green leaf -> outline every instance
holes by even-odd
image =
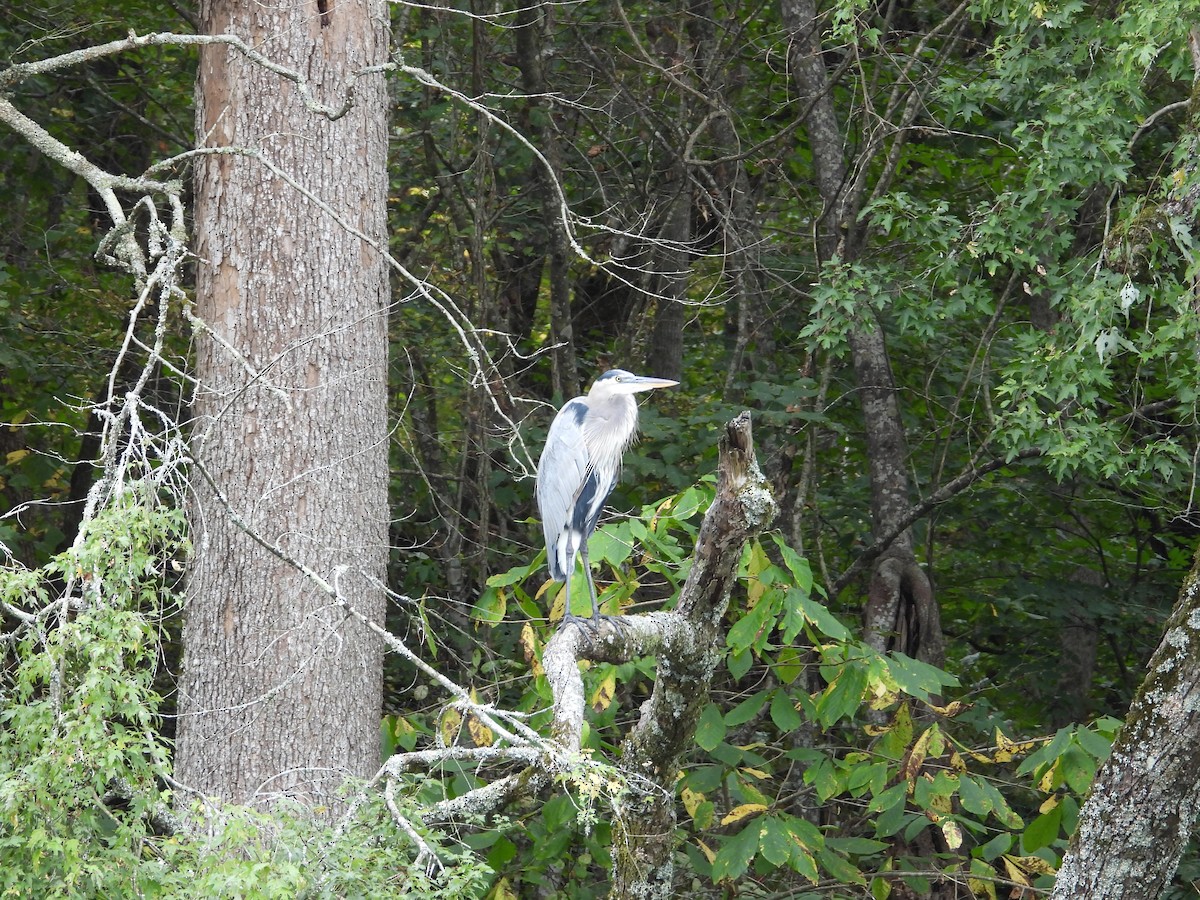
[[[1060,804],[1034,819],[1025,829],[1022,836],[1022,844],[1023,852],[1027,855],[1032,854],[1038,850],[1048,846],[1058,838],[1059,834],[1062,815],[1062,808]]]
[[[813,575],[808,561],[787,544],[779,532],[771,532],[769,536],[779,550],[781,558],[784,564],[792,574],[795,585],[806,595],[810,594],[813,584]]]
[[[784,823],[775,817],[767,817],[761,821],[759,844],[759,849],[763,857],[774,866],[782,866],[788,862],[793,852],[794,844],[790,833]]]
[[[1071,730],[1068,726],[1060,729],[1051,740],[1025,758],[1017,769],[1016,774],[1021,776],[1035,772],[1041,765],[1053,762],[1065,749],[1071,741]]]
[[[755,607],[740,618],[729,630],[727,637],[727,645],[736,653],[742,652],[754,645],[763,634],[774,627],[775,613],[773,598],[778,596],[775,592],[765,592]]]
[[[1098,762],[1106,761],[1111,752],[1111,739],[1089,727],[1081,726],[1075,731],[1075,738],[1078,744]]]
[[[816,788],[818,799],[823,803],[842,790],[842,785],[838,778],[833,762],[827,758],[819,761],[808,768],[804,774],[804,782]]]
[[[788,684],[793,683],[806,668],[808,651],[795,646],[782,646],[776,656],[774,671],[781,681]]]
[[[817,858],[822,867],[838,882],[842,884],[866,885],[866,880],[861,871],[842,856],[828,850],[823,850],[817,853]]]
[[[729,727],[735,727],[746,723],[756,716],[771,695],[769,691],[759,691],[737,705],[724,716],[724,724]]]
[[[1008,852],[1011,848],[1014,841],[1014,836],[1008,832],[1002,832],[981,847],[978,852],[983,859],[989,862]]]
[[[484,591],[479,600],[472,609],[471,618],[476,621],[489,625],[496,625],[503,621],[507,606],[507,599],[504,591],[489,587]]]
[[[793,589],[788,591],[785,603],[796,603],[806,619],[823,634],[835,640],[844,641],[851,639],[851,633],[836,617],[831,614],[825,606]]]
[[[787,815],[783,820],[792,839],[801,847],[814,852],[821,850],[826,846],[826,839],[818,827],[806,819]]]
[[[1096,760],[1076,745],[1072,745],[1063,755],[1062,759],[1065,778],[1068,784],[1075,793],[1082,795],[1086,793],[1095,777],[1096,771]]]
[[[753,662],[753,655],[748,649],[744,651],[730,654],[727,658],[726,665],[732,677],[736,680],[742,678],[749,670]]]
[[[516,857],[518,851],[516,845],[506,837],[500,836],[487,855],[487,864],[495,871],[499,871]]]
[[[697,744],[703,749],[710,752],[716,749],[724,738],[726,730],[724,719],[719,708],[713,703],[709,703],[702,712],[697,725],[695,739]]]
[[[868,680],[867,668],[857,661],[844,664],[840,672],[818,700],[816,707],[818,721],[825,727],[830,727],[845,716],[850,716],[859,709]]]
[[[589,542],[589,557],[592,561],[605,562],[618,567],[626,562],[632,554],[632,542],[630,528],[628,522],[621,522],[611,525],[606,525],[595,532]]]
[[[715,882],[726,880],[735,881],[744,874],[758,850],[761,823],[755,821],[725,842],[717,853],[713,863],[712,877]]]
[[[997,788],[989,781],[985,779],[980,779],[976,782],[988,796],[992,806],[992,812],[1001,823],[1011,829],[1019,829],[1024,827],[1024,823],[1020,816],[1013,811]]]
[[[559,794],[542,805],[542,817],[548,831],[553,832],[563,829],[575,819],[576,811],[571,797],[565,794]]]
[[[796,847],[789,859],[789,863],[792,869],[815,885],[819,882],[819,873],[815,858],[809,851],[801,847]]]
[[[803,719],[792,700],[786,691],[782,689],[777,689],[772,698],[770,709],[770,716],[776,727],[786,734],[803,725]]]
[[[983,790],[975,780],[974,776],[964,773],[959,778],[958,794],[963,808],[967,811],[983,819],[992,811],[992,799],[987,792]]]
[[[954,676],[932,665],[912,658],[900,652],[890,652],[887,657],[888,670],[898,687],[904,692],[921,700],[928,700],[931,693],[939,693],[942,687],[958,685],[958,680]]]
[[[875,796],[871,799],[868,808],[872,811],[884,811],[903,804],[907,795],[907,785],[903,781],[885,789],[882,793]]]

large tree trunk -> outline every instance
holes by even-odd
[[[854,261],[861,239],[857,222],[859,201],[846,183],[845,140],[835,110],[824,58],[816,6],[813,0],[781,0],[781,14],[789,35],[789,59],[811,149],[814,180],[824,205],[816,230],[817,255],[822,263],[837,257],[844,262]],[[895,533],[911,507],[908,451],[882,324],[869,309],[850,338],[850,348],[862,405],[871,488],[872,531],[875,537]],[[938,666],[944,662],[944,645],[937,602],[932,583],[916,559],[911,532],[904,528],[874,563],[864,611],[864,640],[879,650],[894,649]]]
[[[1200,666],[1200,557],[1198,553],[1158,648],[1150,661],[1147,674],[1108,760],[1097,775],[1060,869],[1052,898],[1056,900],[1154,900],[1169,886],[1200,810]]]
[[[344,595],[369,618],[382,623],[387,539],[386,327],[388,283],[385,259],[314,203],[252,158],[217,154],[196,161],[197,313],[211,331],[197,335],[194,454],[198,469],[192,511],[196,558],[189,576],[176,775],[187,786],[234,801],[268,802],[283,795],[323,804],[344,776],[368,776],[379,764],[382,647],[367,631],[239,528],[231,511],[259,536],[333,580],[336,565],[349,567],[337,582]],[[359,79],[354,109],[335,122],[306,109],[295,86],[220,44],[200,51],[196,131],[205,147],[251,147],[366,235],[383,239],[386,227],[386,92],[381,76]],[[200,5],[203,31],[235,33],[275,62],[307,74],[317,101],[339,105],[350,73],[388,60],[388,12],[383,0],[348,0],[279,5],[207,0]]]

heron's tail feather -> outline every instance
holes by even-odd
[[[560,581],[567,581],[574,569],[576,557],[583,540],[583,534],[577,530],[566,526],[559,534],[549,549],[547,562],[550,575],[554,579]]]

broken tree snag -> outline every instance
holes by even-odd
[[[641,783],[644,789],[631,793],[624,806],[614,812],[612,844],[613,862],[611,897],[672,897],[672,856],[674,848],[676,776],[685,753],[690,749],[700,714],[709,701],[709,688],[715,668],[723,657],[723,620],[745,543],[769,525],[778,509],[754,457],[750,413],[744,412],[728,423],[721,441],[716,496],[703,521],[696,544],[692,569],[684,586],[671,625],[661,633],[656,678],[651,697],[642,707],[640,719],[623,743],[621,766]]]
[[[1101,768],[1080,814],[1078,826],[1058,873],[1052,900],[1137,900],[1160,897],[1169,886],[1200,810],[1200,657],[1200,556],[1198,552],[1161,642],[1148,664],[1147,672],[1107,762]]]

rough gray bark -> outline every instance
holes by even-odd
[[[882,329],[872,316],[869,325],[853,333],[850,341],[866,431],[867,454],[869,467],[873,536],[894,531],[894,525],[903,520],[911,507],[907,444]],[[944,662],[944,640],[940,625],[940,614],[930,581],[916,559],[910,530],[904,529],[881,555],[873,568],[864,613],[864,642],[881,651],[893,649],[938,666]]]
[[[755,459],[749,413],[743,413],[728,424],[720,445],[720,464],[716,497],[702,524],[692,568],[675,611],[668,614],[687,632],[688,640],[664,628],[652,696],[643,704],[639,721],[622,745],[622,768],[640,777],[641,790],[633,794],[613,822],[613,863],[611,897],[665,898],[675,896],[672,885],[676,814],[675,783],[683,755],[691,746],[700,714],[708,700],[708,688],[722,653],[717,641],[745,542],[770,524],[777,509]]]
[[[817,227],[818,254],[823,261],[838,255],[839,238],[846,215],[841,206],[841,196],[846,177],[842,130],[837,118],[823,56],[823,49],[814,0],[781,0],[780,6],[782,19],[788,32],[788,60],[798,94],[798,105],[803,111],[812,154],[815,183],[824,205]]]
[[[188,579],[184,667],[180,681],[177,776],[187,786],[233,801],[265,803],[284,795],[323,805],[345,776],[367,776],[378,768],[382,644],[294,569],[259,546],[235,525],[225,505],[261,537],[320,573],[346,564],[339,588],[367,618],[382,623],[387,549],[386,330],[388,283],[385,262],[376,251],[343,230],[310,199],[249,158],[213,154],[196,160],[196,312],[209,329],[196,338],[195,457],[199,471],[191,511],[197,554]],[[386,93],[381,75],[358,80],[353,108],[339,119],[316,115],[304,107],[295,86],[219,44],[201,49],[197,90],[197,131],[203,146],[253,148],[362,232],[383,239],[386,227]],[[382,0],[276,5],[206,0],[199,11],[206,34],[236,33],[273,61],[306,74],[317,100],[339,103],[351,72],[388,61],[388,11]]]
[[[882,325],[873,312],[866,313],[849,339],[858,386],[866,437],[870,479],[873,536],[896,535],[874,563],[864,611],[864,641],[880,650],[895,649],[938,666],[944,661],[944,639],[941,632],[940,614],[931,582],[916,558],[910,529],[897,529],[911,508],[908,452]],[[861,240],[847,237],[859,228],[856,222],[863,191],[850,191],[846,182],[845,139],[833,105],[830,80],[826,71],[816,6],[812,0],[781,0],[781,14],[789,35],[789,58],[812,154],[814,179],[824,205],[816,230],[817,254],[823,263],[836,257],[851,262]],[[858,168],[867,169],[867,159],[859,159]],[[867,157],[879,148],[863,150]]]
[[[1052,900],[1147,900],[1161,896],[1171,882],[1200,810],[1200,556],[1198,552],[1160,644],[1149,663],[1148,670],[1108,761],[1102,766],[1080,814],[1078,827],[1058,873]]]

